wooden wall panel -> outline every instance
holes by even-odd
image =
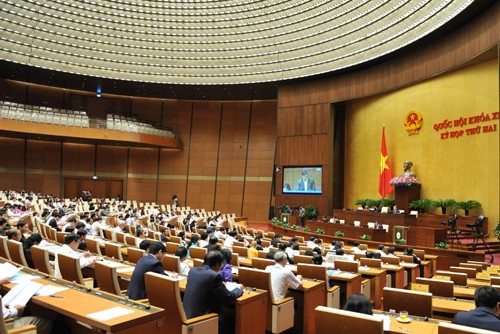
[[[64,91],[59,88],[52,88],[44,86],[32,84],[29,84],[27,88],[28,89],[27,100],[27,104],[42,106],[52,107],[56,108],[62,106],[64,99]]]
[[[223,107],[222,122],[220,133],[220,144],[217,174],[216,197],[215,207],[222,212],[241,212],[241,208],[243,201],[243,189],[248,142],[251,102],[225,102]]]
[[[181,204],[186,203],[186,195],[187,179],[189,159],[190,134],[191,130],[191,116],[193,103],[191,101],[165,100],[163,104],[163,113],[162,126],[173,128],[181,139],[183,144],[183,150],[176,150],[162,149],[160,157],[160,175],[158,187],[159,187],[159,201],[162,200],[167,203],[171,203],[172,194],[176,194]]]
[[[144,201],[156,201],[158,164],[158,149],[140,148],[129,148],[129,158],[128,177],[127,198],[140,198]]]
[[[5,79],[0,79],[0,96],[4,97],[5,100],[20,103],[26,103],[26,89],[27,85],[23,82],[9,80]]]
[[[251,124],[248,148],[247,169],[245,177],[244,200],[242,211],[242,215],[248,217],[249,221],[256,222],[262,222],[267,221],[271,200],[272,181],[274,170],[274,165],[276,134],[276,101],[260,101],[253,103]]]
[[[188,206],[203,208],[210,210],[214,209],[215,187],[215,180],[217,172],[217,161],[219,145],[219,137],[221,118],[221,108],[222,106],[220,102],[206,102],[196,101],[194,104],[190,145],[187,196],[186,195]],[[201,185],[201,193],[196,191]],[[190,187],[193,185],[194,189]]]
[[[56,142],[28,140],[26,147],[26,189],[29,189],[35,192],[44,192],[58,195],[60,192],[61,182],[60,178],[61,162],[61,144]]]
[[[2,152],[2,157],[0,160],[0,170],[1,174],[0,181],[0,189],[10,189],[19,190],[24,189],[25,184],[24,183],[24,162],[25,142],[23,139],[3,138],[0,142],[0,152]]]
[[[62,166],[63,172],[63,176],[79,176],[92,177],[94,173],[95,149],[95,145],[81,144],[65,143],[63,144],[62,157],[63,162]]]
[[[131,105],[132,114],[139,119],[150,122],[156,126],[158,126],[161,124],[162,108],[162,100],[158,99],[144,98],[132,98],[131,101],[132,107]]]
[[[125,179],[127,175],[127,162],[128,148],[126,147],[98,145],[97,153],[97,157],[96,172],[99,177],[114,178]]]

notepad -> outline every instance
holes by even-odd
[[[95,319],[99,321],[105,321],[110,320],[115,318],[133,313],[135,311],[118,306],[98,312],[87,314],[87,318],[88,317]]]
[[[373,316],[378,319],[383,319],[383,328],[384,332],[389,331],[390,331],[391,323],[391,319],[389,316],[380,314],[374,314]]]

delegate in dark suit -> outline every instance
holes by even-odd
[[[490,286],[484,286],[476,289],[474,296],[476,307],[475,309],[467,312],[460,312],[455,315],[453,322],[455,324],[473,327],[493,331],[500,332],[500,319],[498,315],[500,311],[500,295],[496,290],[496,289]]]
[[[147,298],[145,286],[145,281],[144,276],[146,272],[153,272],[161,274],[166,275],[162,266],[161,262],[152,254],[148,254],[142,258],[138,261],[132,275],[128,288],[126,295],[133,300],[137,300]],[[151,246],[150,251],[151,253]]]
[[[309,177],[307,179],[307,191],[316,191],[314,179]],[[297,190],[302,191],[306,191],[305,186],[305,182],[303,178],[301,178],[298,182],[297,186]]]
[[[243,294],[241,285],[230,292],[223,283],[222,277],[218,274],[224,262],[224,258],[221,252],[217,250],[210,250],[205,257],[204,265],[201,267],[194,268],[189,271],[187,284],[183,302],[185,312],[188,319],[210,313],[219,313],[219,334],[234,333],[235,320],[234,311],[234,307],[230,307],[230,303]]]

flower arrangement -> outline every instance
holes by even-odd
[[[326,232],[322,229],[317,229],[316,232],[318,234],[323,234]]]
[[[303,230],[305,232],[309,232],[310,230],[310,228],[306,227],[304,227]]]
[[[367,235],[365,234],[360,237],[362,240],[371,240],[371,239],[370,235]]]
[[[336,237],[344,237],[345,234],[341,231],[336,231],[335,234]]]
[[[403,245],[406,244],[406,240],[404,239],[396,239],[395,242],[395,244]]]
[[[389,184],[396,187],[409,186],[410,186],[414,184],[420,184],[420,181],[414,176],[397,176],[399,177],[394,177],[390,180]]]
[[[296,225],[292,225],[291,228],[291,229],[296,230],[298,229],[298,225],[294,224]]]

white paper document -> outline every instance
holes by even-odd
[[[35,279],[41,278],[42,277],[27,274],[23,274],[19,273],[17,274],[16,274],[10,279],[10,283],[17,284],[28,282]]]
[[[43,285],[39,283],[31,281],[15,285],[3,298],[3,305],[11,305],[13,306],[18,305],[24,306],[39,289],[43,287]]]
[[[123,268],[119,268],[115,271],[117,271],[117,273],[121,273],[132,272],[134,271],[135,267],[125,267]]]
[[[238,283],[232,282],[226,282],[225,285],[227,289],[227,290],[232,291],[236,288],[238,287]]]
[[[0,265],[0,278],[4,278],[7,277],[11,278],[12,277],[19,272],[22,268],[23,267],[17,267],[8,262],[6,262]]]
[[[130,314],[134,312],[133,310],[128,309],[118,306],[119,307],[114,307],[109,309],[98,312],[87,314],[87,318],[88,317],[95,319],[99,321],[105,321],[113,319],[122,316]]]
[[[384,332],[386,331],[390,331],[391,323],[391,319],[389,316],[381,314],[376,314],[372,315],[376,318],[381,319],[383,319],[383,328]]]
[[[35,293],[35,295],[40,296],[48,296],[53,295],[57,293],[68,289],[68,288],[60,286],[49,285],[45,285]]]

